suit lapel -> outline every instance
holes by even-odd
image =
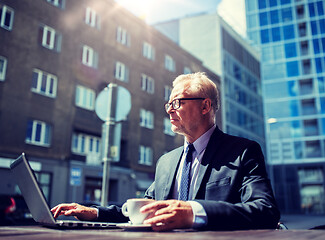
[[[168,175],[167,179],[166,177],[166,182],[164,187],[163,188],[164,190],[162,194],[162,199],[167,199],[172,190],[171,188],[172,188],[174,181],[175,177],[178,167],[181,157],[183,151],[183,147],[180,147],[171,153],[171,156],[168,157],[169,161],[168,165],[167,163],[168,169],[167,173]]]
[[[198,176],[194,189],[194,198],[195,200],[198,196],[197,195],[200,188],[202,184],[203,179],[208,168],[213,158],[214,155],[215,157],[215,153],[218,149],[219,141],[222,133],[217,126],[215,130],[211,136],[202,159],[199,170],[198,175]]]

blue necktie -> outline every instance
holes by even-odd
[[[191,177],[190,176],[191,167],[192,159],[192,154],[195,149],[193,145],[194,144],[189,144],[187,148],[186,159],[183,165],[182,174],[180,183],[180,187],[179,200],[183,200],[184,201],[188,200],[188,199],[190,184]]]

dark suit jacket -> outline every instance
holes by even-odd
[[[270,182],[267,176],[263,155],[260,147],[256,142],[226,134],[216,128],[210,139],[200,165],[194,201],[199,202],[206,211],[208,220],[207,225],[202,229],[209,230],[228,230],[251,229],[275,229],[280,217],[273,194]],[[183,146],[164,155],[158,160],[156,170],[155,180],[146,192],[145,197],[160,200],[171,199],[171,195],[173,190],[173,185],[180,159],[183,152]]]

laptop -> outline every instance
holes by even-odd
[[[19,187],[22,194],[32,216],[34,220],[44,226],[50,227],[71,228],[118,228],[117,223],[101,222],[84,221],[74,220],[56,220],[53,216],[47,203],[43,193],[39,185],[35,175],[24,153],[22,153],[15,161],[11,163],[10,168],[16,182]]]

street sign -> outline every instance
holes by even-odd
[[[82,170],[80,167],[72,167],[70,170],[70,185],[73,186],[81,186],[81,182]]]
[[[125,88],[111,83],[105,89],[101,91],[97,97],[96,101],[95,108],[96,113],[100,119],[106,122],[111,121],[118,122],[124,120],[128,114],[131,108],[131,96],[129,91]]]

